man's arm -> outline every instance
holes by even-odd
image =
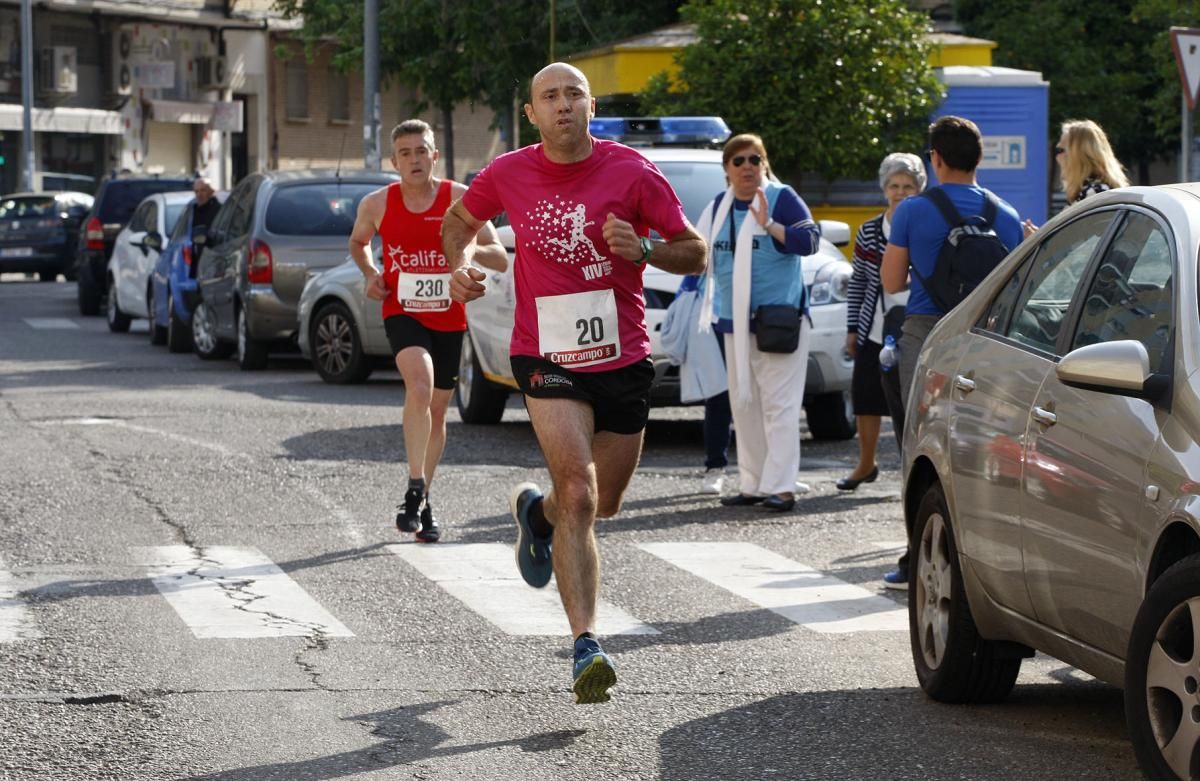
[[[667,272],[681,274],[699,274],[706,270],[708,249],[706,242],[692,225],[687,225],[684,230],[665,241],[652,241],[653,249],[646,262]],[[634,262],[641,261],[643,252],[639,237],[631,224],[609,213],[603,228],[603,234],[611,252]]]
[[[484,225],[484,221],[478,220],[468,211],[459,198],[452,204],[443,217],[442,228],[443,253],[451,271],[450,293],[453,300],[462,303],[466,303],[484,295],[486,289],[482,282],[487,276],[481,271],[469,267],[464,253]]]
[[[896,294],[908,289],[909,252],[907,248],[888,243],[885,250],[881,265],[881,280],[883,289],[890,294]]]
[[[474,262],[489,269],[502,272],[507,269],[508,261],[507,253],[500,241],[497,233],[490,221],[484,221],[471,240],[463,249],[464,262]],[[451,208],[458,205],[468,217],[473,217],[461,204],[461,199],[468,188],[460,183],[453,181],[451,194],[455,201]],[[443,248],[445,252],[445,233],[443,228]],[[457,267],[451,262],[451,272]],[[450,257],[447,251],[446,258]]]
[[[357,210],[356,219],[348,243],[350,256],[363,274],[367,282],[366,293],[369,298],[380,300],[387,295],[379,269],[375,265],[372,255],[371,241],[376,234],[386,207],[386,188],[382,188],[367,195],[361,200]]]

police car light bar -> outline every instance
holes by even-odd
[[[724,142],[732,133],[722,118],[711,116],[707,117],[645,117],[639,118],[617,117],[595,117],[590,121],[589,130],[594,137],[630,144],[657,145],[693,145],[697,144],[718,145]]]

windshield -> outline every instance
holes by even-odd
[[[177,222],[190,202],[186,202],[170,203],[166,204],[165,218],[163,224],[169,231]]]
[[[102,196],[98,209],[98,217],[104,223],[119,223],[123,225],[128,223],[139,203],[148,196],[157,193],[187,191],[192,188],[189,180],[116,180],[109,183]]]
[[[323,183],[305,183],[280,187],[272,196],[266,212],[265,225],[267,231],[277,235],[310,236],[349,236],[352,230],[359,203],[364,196],[380,187],[380,183],[327,182]]]
[[[723,168],[717,160],[712,162],[661,162],[656,165],[667,178],[681,200],[686,216],[694,224],[698,221],[702,210],[712,199],[726,190],[727,185]]]
[[[0,202],[0,219],[38,218],[57,217],[55,198],[39,196],[37,197],[9,198]]]

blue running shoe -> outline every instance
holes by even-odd
[[[607,702],[611,699],[608,691],[616,682],[615,669],[611,660],[593,637],[579,637],[574,644],[573,690],[577,704],[594,704]]]
[[[510,507],[518,529],[518,534],[515,549],[517,566],[522,577],[527,584],[535,588],[542,588],[547,585],[553,573],[551,554],[551,539],[535,536],[529,525],[529,511],[534,502],[542,498],[542,494],[535,484],[528,482],[516,485],[510,496]]]

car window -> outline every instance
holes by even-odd
[[[130,220],[139,203],[150,195],[165,192],[190,190],[192,186],[190,180],[115,180],[109,183],[101,196],[97,215],[103,223],[116,223],[125,224]]]
[[[1053,354],[1064,317],[1089,261],[1118,212],[1105,211],[1087,215],[1061,228],[1043,242],[1032,259],[1006,334],[1015,341]]]
[[[170,203],[165,206],[165,212],[163,224],[168,230],[176,224],[189,202],[178,202],[176,203]]]
[[[724,170],[719,161],[708,162],[682,162],[666,161],[655,164],[669,181],[681,201],[687,218],[694,224],[698,221],[704,206],[717,195],[725,191],[727,187]]]
[[[54,197],[39,196],[35,197],[9,198],[0,202],[0,219],[42,218],[59,216]]]
[[[192,204],[188,203],[183,205],[171,231],[170,236],[171,241],[180,240],[186,236],[192,208]]]
[[[1168,239],[1155,220],[1142,213],[1131,212],[1101,261],[1087,291],[1078,324],[1071,343],[1072,349],[1095,343],[1128,339],[1139,341],[1146,347],[1152,369],[1164,372],[1173,325],[1173,263]]]
[[[272,193],[266,212],[265,225],[267,232],[279,235],[308,236],[349,236],[352,230],[359,203],[364,196],[379,188],[379,183],[330,182],[326,183],[305,183],[282,186]]]
[[[146,201],[139,206],[131,218],[128,226],[131,231],[136,232],[145,232],[151,229],[154,224],[155,206],[154,201]]]

